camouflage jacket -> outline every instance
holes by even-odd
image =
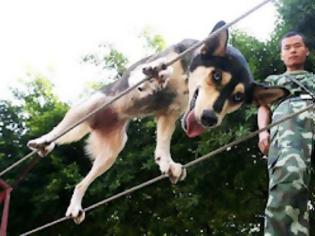
[[[301,94],[306,94],[307,92],[305,91],[299,86],[290,79],[290,77],[293,77],[302,84],[309,90],[314,93],[315,93],[315,74],[312,73],[307,71],[296,71],[292,72],[287,72],[280,75],[271,75],[267,77],[265,81],[268,85],[273,86],[280,86],[284,87],[290,91],[292,96],[298,95]],[[272,109],[273,111],[277,104],[273,104]]]

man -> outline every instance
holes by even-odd
[[[314,148],[315,120],[314,110],[310,110],[295,117],[272,128],[270,132],[266,131],[260,133],[258,145],[262,153],[268,155],[269,189],[269,196],[265,212],[265,236],[310,235],[309,228],[309,214],[307,208],[311,168],[311,154]],[[272,75],[267,78],[266,82],[271,84],[285,87],[291,92],[291,96],[275,105],[270,108],[267,106],[260,106],[258,110],[258,124],[259,128],[265,128],[270,122],[271,112],[273,110],[272,121],[278,120],[303,108],[312,103],[312,97],[306,92],[309,90],[315,94],[315,75],[304,70],[304,64],[309,53],[304,36],[296,32],[290,32],[281,38],[281,59],[286,67],[286,73],[279,75]]]

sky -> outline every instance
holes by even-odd
[[[209,33],[216,22],[222,20],[230,22],[263,0],[162,0],[156,1],[148,0],[15,0],[0,1],[0,98],[10,98],[9,86],[18,87],[21,79],[25,78],[26,73],[31,71],[41,73],[54,83],[56,92],[63,101],[74,101],[83,90],[87,82],[99,79],[105,76],[103,72],[93,66],[82,63],[83,56],[96,50],[98,45],[102,43],[110,43],[127,55],[130,62],[135,62],[143,56],[142,44],[138,37],[143,30],[148,27],[155,33],[162,35],[168,44],[174,44],[185,38],[204,39]],[[266,40],[274,29],[276,17],[276,11],[271,2],[232,27],[245,31],[261,40]]]

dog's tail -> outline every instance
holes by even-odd
[[[84,137],[84,136],[90,132],[90,128],[87,123],[82,123],[68,132],[64,135],[56,140],[56,142],[59,146],[60,145],[77,141]]]

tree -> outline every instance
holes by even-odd
[[[165,48],[166,48],[166,43],[164,39],[161,35],[157,34],[155,34],[151,28],[147,27],[143,30],[143,31],[139,36],[139,37],[143,42],[143,46],[146,52],[148,52],[145,54],[149,55],[160,52]]]
[[[11,199],[11,206],[8,230],[13,236],[26,230],[26,227],[35,227],[40,223],[44,223],[50,220],[54,216],[63,214],[64,209],[67,204],[63,199],[71,197],[71,188],[81,176],[79,170],[77,162],[81,165],[87,160],[78,160],[76,156],[83,156],[82,143],[61,148],[48,157],[41,160],[23,182],[14,189]],[[1,101],[0,106],[1,111],[0,122],[0,128],[2,140],[0,144],[1,154],[1,170],[16,161],[30,151],[24,146],[29,139],[40,135],[52,128],[63,116],[68,106],[60,101],[52,92],[52,86],[44,76],[39,74],[29,74],[32,80],[26,84],[23,90],[14,90],[15,102]],[[23,167],[19,167],[4,177],[11,184]]]
[[[176,185],[172,185],[167,181],[162,181],[88,213],[84,223],[78,226],[69,221],[59,224],[44,231],[38,235],[94,235],[96,231],[103,235],[223,235],[262,235],[264,209],[267,196],[267,182],[266,163],[257,147],[257,139],[252,139],[189,169],[187,179]],[[12,193],[12,199],[9,232],[14,235],[63,216],[75,185],[90,169],[89,159],[84,158],[83,142],[60,147],[39,163],[23,183]],[[38,136],[49,130],[61,120],[68,107],[54,95],[52,85],[41,75],[35,74],[32,81],[25,86],[25,90],[15,90],[17,105],[7,101],[0,101],[0,156],[2,169],[26,153],[25,143],[31,138]],[[152,178],[160,173],[153,159],[155,144],[155,122],[150,118],[132,120],[128,131],[129,141],[114,166],[110,170],[91,185],[83,201],[84,207]],[[313,9],[314,3],[306,0],[298,1],[278,1],[277,5],[281,19],[270,41],[262,42],[251,36],[242,32],[233,32],[230,41],[233,45],[240,49],[247,59],[256,80],[262,82],[267,75],[282,72],[283,68],[279,56],[278,40],[281,34],[302,20],[307,19],[308,24],[301,24],[307,32],[312,33],[313,10],[302,16],[303,10],[293,11],[301,2],[301,9]],[[245,107],[226,118],[222,126],[195,139],[186,138],[179,124],[174,134],[171,149],[174,159],[182,163],[188,162],[248,133],[256,128],[256,107]],[[99,66],[108,71],[117,80],[127,66],[128,61],[126,56],[107,43],[100,51],[83,57],[83,61]],[[155,52],[163,49],[164,42],[162,37],[145,31],[141,37],[149,52]],[[12,181],[17,171],[5,177]],[[309,64],[314,66],[314,59],[310,57]],[[314,219],[314,211],[310,216]]]
[[[315,44],[315,34],[314,30],[315,26],[315,15],[314,13],[315,9],[315,5],[314,1],[306,0],[300,0],[302,1],[294,0],[288,0],[284,1],[279,1],[276,5],[281,16],[281,24],[285,32],[291,29],[297,30],[303,33],[309,37],[311,46],[314,48]]]
[[[106,44],[101,44],[98,46],[98,50],[96,52],[85,55],[82,59],[83,62],[92,64],[96,66],[100,66],[102,69],[111,71],[113,73],[113,77],[117,79],[121,77],[123,73],[126,69],[126,66],[128,62],[128,60],[123,54],[123,53],[114,48],[112,44],[108,43],[104,43]]]
[[[274,49],[278,49],[276,52],[279,52],[279,40],[286,32],[291,31],[297,31],[303,33],[307,37],[308,45],[311,49],[315,49],[315,34],[314,30],[315,24],[315,13],[314,15],[315,6],[314,2],[310,0],[303,0],[299,1],[295,0],[280,0],[282,1],[276,1],[275,7],[276,5],[279,15],[279,17],[276,28],[277,29],[273,34],[273,38],[270,43]],[[315,61],[315,55],[312,53],[306,63],[306,69],[310,71],[314,71]]]

